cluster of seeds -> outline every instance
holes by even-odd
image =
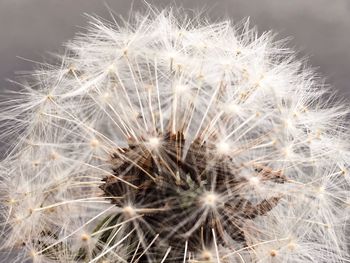
[[[189,19],[178,10],[157,11],[151,8],[143,14],[136,14],[131,20],[115,19],[111,22],[92,17],[88,30],[67,44],[67,52],[54,64],[42,64],[20,84],[20,88],[0,103],[3,109],[0,115],[1,141],[6,142],[6,155],[0,163],[0,250],[4,253],[0,258],[4,262],[48,262],[183,263],[348,262],[346,231],[349,208],[349,172],[350,154],[348,128],[345,120],[349,110],[345,105],[334,100],[320,80],[282,41],[274,41],[272,32],[259,34],[245,22],[235,25],[228,21],[212,23],[200,16]]]

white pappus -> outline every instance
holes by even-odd
[[[245,21],[234,26],[230,20],[213,23],[199,15],[189,18],[184,10],[170,8],[160,11],[150,7],[147,11],[135,15],[128,21],[108,21],[91,16],[88,30],[67,44],[66,54],[58,56],[58,63],[43,63],[20,84],[21,90],[12,93],[3,100],[0,118],[1,140],[8,142],[6,155],[1,162],[0,186],[1,218],[0,238],[1,262],[9,262],[7,252],[16,251],[13,262],[127,262],[131,263],[160,262],[198,263],[259,262],[349,262],[346,231],[350,200],[349,195],[349,130],[345,120],[350,110],[346,104],[337,101],[323,82],[283,41],[275,41],[271,31],[260,34]]]

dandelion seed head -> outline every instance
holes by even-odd
[[[206,206],[213,208],[215,207],[217,202],[219,198],[217,195],[217,194],[210,192],[206,192],[208,193],[204,193],[203,198],[202,196],[203,204]]]
[[[212,261],[214,257],[212,253],[208,250],[203,250],[201,256],[201,258],[202,260],[211,262]]]
[[[230,146],[227,142],[223,141],[221,142],[219,142],[217,146],[218,153],[221,154],[228,154],[230,150]]]
[[[133,207],[129,205],[124,207],[123,208],[123,212],[127,217],[131,218],[136,215],[135,207],[134,209]]]
[[[271,258],[272,257],[276,257],[278,254],[279,253],[275,250],[271,250],[270,253]]]
[[[349,209],[349,132],[346,120],[349,110],[345,104],[337,102],[314,72],[297,59],[294,51],[287,48],[284,41],[276,41],[272,32],[259,33],[245,21],[235,25],[230,21],[212,22],[199,15],[192,19],[176,8],[159,11],[151,7],[147,11],[133,16],[124,23],[114,18],[109,22],[92,16],[87,31],[78,35],[68,44],[64,55],[59,56],[56,64],[43,64],[20,85],[22,89],[1,103],[5,110],[0,115],[1,139],[10,145],[0,165],[0,221],[0,250],[21,250],[16,262],[22,262],[30,258],[35,262],[182,262],[307,262],[346,262],[349,258],[345,230]]]
[[[148,139],[148,145],[149,145],[151,149],[157,149],[160,145],[161,142],[159,138],[155,137],[152,137]]]
[[[255,186],[259,185],[260,181],[258,177],[254,176],[253,175],[250,179],[249,177],[249,183],[250,181],[251,185]]]
[[[92,139],[90,143],[91,147],[93,148],[97,148],[100,144],[100,142],[96,139]]]
[[[83,242],[87,242],[90,238],[91,237],[87,234],[82,234],[81,239]]]

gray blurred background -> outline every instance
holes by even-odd
[[[301,55],[310,57],[310,64],[317,68],[318,72],[327,78],[327,83],[340,91],[340,95],[350,97],[350,0],[207,0],[148,0],[148,2],[158,7],[170,5],[180,5],[192,9],[207,10],[208,16],[214,19],[227,18],[238,21],[245,17],[249,16],[253,25],[257,25],[260,32],[271,29],[279,33],[279,38],[294,37],[289,45],[301,51]],[[127,16],[132,4],[134,10],[144,9],[146,5],[143,0],[109,0],[0,0],[0,90],[15,88],[5,79],[15,79],[15,72],[30,70],[34,67],[33,63],[24,60],[19,57],[31,60],[40,61],[49,56],[47,52],[62,52],[62,43],[72,38],[76,32],[85,30],[81,27],[87,26],[87,19],[83,13],[96,14],[108,19],[110,18],[107,5],[116,13]]]

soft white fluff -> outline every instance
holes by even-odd
[[[108,214],[125,213],[126,209],[117,207],[104,198],[99,186],[105,176],[111,175],[110,155],[128,144],[130,140],[143,143],[150,152],[162,147],[160,133],[183,131],[187,148],[192,140],[200,138],[221,158],[226,158],[233,168],[242,165],[239,176],[246,177],[248,183],[242,184],[240,191],[249,200],[256,202],[277,194],[283,198],[268,214],[249,221],[245,227],[247,247],[241,247],[233,241],[230,247],[216,246],[207,250],[211,262],[349,262],[345,230],[349,209],[349,138],[345,118],[349,109],[331,98],[321,80],[281,42],[274,42],[271,32],[259,34],[245,22],[234,26],[230,21],[211,23],[202,18],[188,19],[178,10],[150,10],[121,25],[92,17],[88,31],[67,44],[67,52],[61,56],[59,63],[52,65],[45,64],[31,75],[20,91],[13,93],[3,104],[1,115],[1,139],[9,142],[7,156],[1,163],[0,198],[2,219],[0,237],[2,251],[20,250],[14,261],[23,262],[30,258],[35,262],[74,262],[81,246],[86,249],[88,262],[124,262],[130,252],[123,241],[133,231],[140,232],[137,226],[138,210],[131,205],[127,211],[134,220],[122,219],[112,232],[114,241],[103,243],[99,239]],[[272,184],[252,176],[251,168],[263,166],[282,173],[288,178],[286,184]],[[233,193],[227,192],[204,197],[202,213],[208,209],[216,210],[216,199],[233,200]],[[186,239],[183,243],[184,262],[200,262],[196,253],[186,250]],[[143,244],[140,233],[141,249],[147,254],[148,244]],[[164,251],[163,262],[171,262],[167,258],[170,249]],[[123,227],[127,224],[134,225],[134,229]]]

